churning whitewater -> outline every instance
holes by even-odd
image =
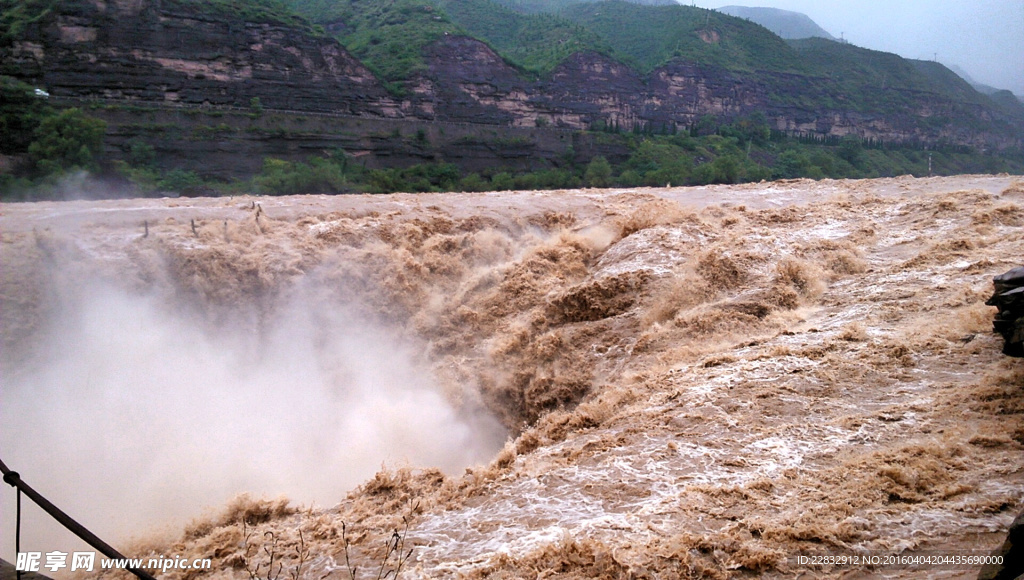
[[[993,276],[1019,264],[1024,252],[1024,182],[1008,176],[785,182],[695,188],[53,202],[3,205],[0,295],[3,460],[61,507],[132,554],[213,558],[215,578],[249,578],[271,553],[285,577],[349,579],[351,567],[375,570],[395,529],[409,552],[401,577],[727,577],[744,574],[840,576],[850,568],[799,566],[797,556],[822,553],[909,554],[937,551],[984,554],[998,546],[1023,500],[1024,363],[1002,356],[986,300]],[[49,549],[74,549],[38,515],[28,518],[25,540]],[[904,567],[860,571],[913,578],[922,571]],[[191,578],[189,571],[170,571],[162,578]]]

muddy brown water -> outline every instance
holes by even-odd
[[[986,305],[992,276],[1020,264],[1024,255],[1024,179],[1007,176],[959,176],[950,178],[783,182],[695,188],[341,196],[252,197],[3,204],[1,222],[0,326],[3,330],[3,404],[5,461],[39,470],[60,498],[104,521],[110,510],[89,511],[90,496],[65,490],[79,485],[102,495],[110,481],[79,482],[125,463],[147,473],[128,496],[136,509],[100,526],[122,537],[172,513],[170,529],[129,542],[134,552],[214,557],[215,577],[246,578],[276,540],[276,561],[303,578],[348,578],[345,556],[366,570],[379,563],[388,533],[407,524],[403,577],[570,577],[807,576],[966,577],[980,566],[918,568],[900,564],[802,566],[799,555],[983,555],[994,549],[1021,506],[1024,429],[1024,365],[1002,356]],[[323,506],[298,510],[245,497],[185,525],[183,517],[247,489]],[[23,429],[56,421],[78,427],[60,437],[31,443]],[[115,414],[162,406],[139,423],[108,419]],[[96,469],[80,466],[63,448],[71,443]],[[75,478],[46,464],[79,465]],[[156,454],[197,466],[183,470]]]

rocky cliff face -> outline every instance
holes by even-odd
[[[46,88],[55,96],[92,97],[201,104],[248,106],[251,98],[258,96],[264,106],[283,109],[383,115],[394,114],[394,104],[371,73],[332,39],[317,37],[283,24],[238,22],[160,0],[65,0],[54,13],[41,21],[10,46],[0,47],[3,74],[19,77]]]
[[[173,0],[63,0],[58,11],[31,27],[14,44],[0,47],[0,71],[46,88],[54,95],[247,107],[254,96],[267,108],[437,121],[455,121],[518,127],[546,126],[585,129],[595,123],[617,124],[626,129],[638,124],[689,126],[708,114],[724,120],[761,112],[778,130],[840,136],[850,134],[889,141],[944,141],[988,147],[1020,146],[1024,132],[1024,117],[935,94],[867,94],[851,99],[827,78],[763,72],[742,74],[686,62],[673,62],[644,77],[623,64],[597,53],[579,53],[567,59],[547,79],[529,80],[484,43],[468,37],[446,36],[427,49],[425,71],[407,84],[407,95],[400,101],[388,94],[374,76],[337,42],[285,24],[249,22],[209,13]],[[906,106],[883,106],[895,100]]]
[[[899,108],[854,102],[828,79],[791,74],[761,72],[750,76],[686,62],[674,62],[643,77],[621,63],[596,53],[578,53],[563,63],[545,80],[529,82],[485,44],[470,38],[449,36],[436,43],[428,52],[428,71],[416,82],[406,109],[421,117],[519,126],[550,125],[584,130],[594,123],[618,123],[622,128],[647,123],[689,126],[707,114],[726,119],[762,112],[777,130],[839,136],[852,135],[889,141],[947,141],[964,144],[1001,147],[1022,145],[1024,120],[976,104],[954,101],[942,95],[893,91],[886,98],[910,104]]]

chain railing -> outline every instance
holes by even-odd
[[[0,459],[0,472],[2,472],[4,482],[17,489],[17,507],[15,539],[16,545],[16,552],[20,553],[21,503],[21,497],[22,493],[27,496],[54,519],[88,544],[109,558],[120,560],[127,560],[123,555],[57,507],[36,491],[21,479],[19,473],[11,470]],[[156,580],[153,576],[143,570],[127,566],[126,570],[132,573],[141,580]],[[22,572],[18,570],[18,576],[19,580]]]

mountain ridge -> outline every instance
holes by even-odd
[[[718,11],[733,16],[749,20],[763,26],[784,39],[788,40],[815,37],[825,38],[831,40],[838,40],[815,22],[808,16],[802,13],[774,8],[760,7],[731,6],[718,7]]]

